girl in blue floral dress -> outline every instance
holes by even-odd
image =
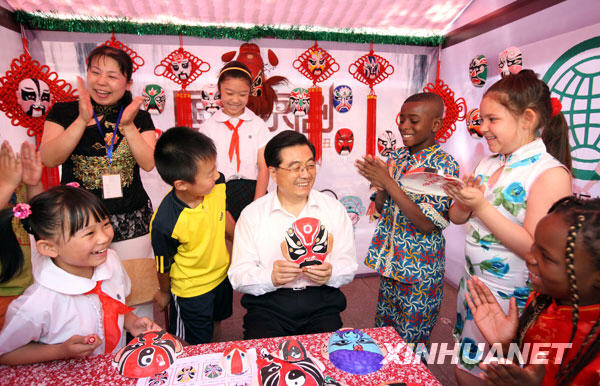
[[[457,319],[454,331],[455,339],[460,343],[458,367],[474,375],[481,372],[477,365],[484,359],[485,340],[477,328],[465,300],[466,282],[476,275],[489,287],[507,313],[510,297],[515,297],[519,307],[523,308],[530,291],[524,257],[531,249],[535,227],[555,201],[572,193],[570,172],[571,161],[568,140],[568,126],[560,111],[560,104],[551,101],[549,89],[531,70],[524,70],[517,74],[507,76],[490,87],[481,101],[482,132],[493,155],[481,161],[472,175],[465,178],[465,186],[447,185],[446,192],[455,200],[450,210],[450,221],[459,224],[467,223],[465,257],[466,261],[464,274],[459,283]],[[462,384],[473,384],[475,380],[467,373],[456,370],[457,381]],[[539,130],[543,130],[541,138],[536,137]]]

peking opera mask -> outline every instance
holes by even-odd
[[[344,85],[340,85],[335,88],[333,92],[333,105],[336,110],[341,113],[347,113],[351,108],[353,100],[352,89],[348,86]]]
[[[311,51],[310,55],[307,60],[309,61],[307,63],[309,71],[316,77],[319,77],[325,71],[326,59],[321,51],[315,50]]]
[[[32,117],[41,117],[48,111],[51,103],[50,87],[45,82],[35,78],[25,78],[19,84],[17,90],[17,103],[26,114]]]
[[[322,264],[328,254],[331,250],[333,242],[333,237],[321,223],[318,219],[309,217],[297,219],[286,232],[284,241],[281,244],[281,250],[284,257],[290,261],[298,263],[300,267]]]
[[[470,63],[469,68],[470,78],[473,86],[478,87],[482,87],[485,85],[487,77],[487,58],[483,55],[477,55]]]
[[[349,155],[353,149],[354,137],[353,133],[350,129],[346,128],[342,128],[336,132],[335,137],[335,148],[338,154],[344,156]]]
[[[505,49],[499,56],[499,65],[498,65],[501,77],[504,77],[510,74],[516,74],[520,72],[522,68],[523,63],[521,51],[516,47],[512,46]]]
[[[192,67],[190,62],[188,58],[184,57],[181,53],[177,53],[174,58],[171,62],[171,69],[173,73],[179,80],[183,81],[187,80],[190,76],[192,71]]]
[[[141,334],[136,337],[126,346],[120,349],[113,359],[113,366],[117,368],[120,374],[126,377],[133,378],[140,378],[154,375],[168,369],[182,350],[182,346],[180,342],[164,330],[162,331],[152,331]]]
[[[372,337],[358,329],[351,329],[347,328],[333,332],[330,337],[327,345],[328,357],[332,364],[339,369],[349,373],[362,375],[378,371],[382,366],[381,362],[384,358],[382,350]]]
[[[308,90],[303,88],[296,88],[291,91],[289,99],[290,109],[294,114],[296,116],[305,116],[309,111],[310,103],[310,99]]]
[[[377,141],[377,145],[378,151],[382,156],[387,157],[389,153],[396,149],[396,142],[397,140],[392,130],[386,130],[378,136]]]
[[[371,80],[371,81],[376,79],[379,75],[380,71],[380,67],[379,62],[378,62],[376,57],[371,55],[368,55],[366,61],[364,61],[363,66],[363,72],[366,79]]]
[[[479,138],[483,137],[481,130],[481,124],[482,122],[480,114],[480,108],[474,108],[467,113],[466,124],[469,134],[474,138]]]
[[[166,99],[166,94],[163,88],[159,85],[154,84],[150,84],[145,86],[142,95],[145,99],[142,105],[142,109],[147,111],[152,114],[158,114],[162,113],[165,107]]]
[[[201,90],[201,102],[204,110],[211,114],[222,108],[222,103],[220,93],[216,84],[206,84]]]

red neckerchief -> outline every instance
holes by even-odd
[[[239,146],[239,135],[238,130],[243,122],[241,118],[235,127],[228,121],[224,122],[227,127],[233,132],[230,143],[229,151],[229,155],[230,161],[232,161],[234,152],[235,152],[237,159],[237,172],[239,172],[240,163]]]
[[[101,290],[102,280],[96,282],[96,286],[91,290],[84,294],[97,294],[102,306],[104,316],[103,320],[104,324],[105,346],[105,353],[111,353],[117,345],[121,336],[121,330],[118,324],[118,318],[119,314],[125,314],[134,310],[134,309],[111,297]]]

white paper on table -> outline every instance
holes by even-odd
[[[258,373],[256,361],[257,355],[255,347],[246,350],[247,358],[250,365],[249,369],[246,373],[239,375],[225,375],[220,363],[223,353],[214,353],[185,357],[178,357],[172,365],[164,372],[153,377],[139,378],[136,386],[181,385],[229,385],[250,386],[258,384]],[[220,368],[221,374],[217,376]]]

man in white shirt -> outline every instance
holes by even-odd
[[[316,174],[315,149],[304,135],[291,130],[281,132],[268,142],[265,148],[265,159],[271,177],[277,185],[277,190],[253,202],[244,209],[236,225],[232,259],[228,275],[234,289],[245,294],[242,298],[242,304],[247,310],[244,320],[244,338],[248,339],[336,331],[343,326],[340,315],[346,306],[346,299],[339,287],[352,281],[357,267],[352,224],[342,204],[329,196],[312,189]],[[320,264],[326,249],[328,253]]]

